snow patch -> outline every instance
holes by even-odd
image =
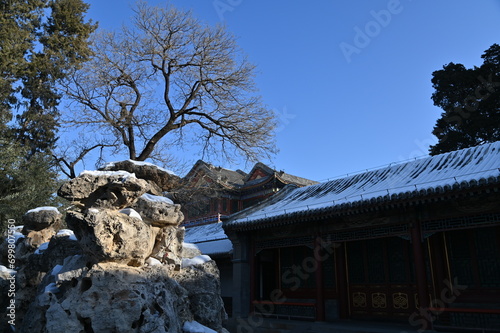
[[[182,244],[183,248],[187,248],[192,249],[199,250],[198,246],[196,244],[183,242]]]
[[[62,265],[57,265],[52,269],[51,274],[53,276],[57,276],[63,267]]]
[[[158,259],[151,257],[149,257],[146,261],[147,265],[150,266],[162,265],[162,264]]]
[[[154,164],[142,161],[128,160],[128,162],[130,162],[136,165],[141,166],[149,166],[157,168],[157,169],[168,173],[172,175],[174,175],[176,174],[172,171],[158,166]]]
[[[130,159],[126,161],[139,166],[150,166],[158,169],[159,170],[166,172],[172,175],[174,175],[176,174],[172,171],[158,166],[152,163],[147,163],[149,162],[130,160]],[[118,162],[109,162],[99,167],[99,169],[103,169],[114,168]]]
[[[26,214],[36,212],[47,210],[48,211],[54,211],[60,214],[57,208],[56,207],[48,206],[42,206],[44,207],[39,207],[29,210],[28,210]]]
[[[69,229],[62,229],[58,231],[56,235],[57,236],[61,237],[68,236],[70,240],[72,240],[77,241],[77,240],[76,236],[75,236],[73,231]]]
[[[18,233],[22,232],[22,230],[24,227],[24,225],[18,225],[20,226],[15,226],[11,228],[12,230],[13,228],[14,232],[20,232]]]
[[[201,324],[196,321],[185,321],[183,327],[183,331],[189,333],[217,333],[217,332]]]
[[[26,237],[22,233],[22,229],[25,227],[22,225],[19,226],[9,227],[7,232],[7,236],[4,241],[8,241],[9,237],[13,237],[14,239],[14,244],[17,244],[18,240]]]
[[[181,268],[184,268],[197,265],[200,265],[212,260],[208,255],[200,255],[190,259],[188,258],[184,258],[182,259]]]
[[[34,253],[35,254],[41,254],[48,248],[49,242],[44,242],[46,243],[42,243],[39,247]]]
[[[122,213],[129,216],[129,217],[136,218],[142,221],[142,218],[140,214],[135,210],[131,208],[127,208],[120,210],[120,213]]]
[[[0,272],[6,272],[10,274],[12,276],[16,274],[18,272],[12,269],[7,268],[6,266],[0,265]]]
[[[171,204],[174,204],[174,202],[170,199],[166,197],[152,195],[146,193],[141,196],[142,199],[152,202],[159,202]]]
[[[50,293],[54,294],[59,292],[60,291],[56,284],[55,283],[51,283],[45,287],[44,292],[45,293],[47,294]]]
[[[116,171],[105,171],[87,170],[83,170],[79,175],[79,176],[86,175],[96,176],[97,177],[101,176],[110,177],[115,176],[122,177],[124,181],[128,178],[136,178],[135,174],[134,173],[130,173],[126,171],[122,170]]]
[[[109,163],[105,163],[105,164],[100,166],[99,169],[104,169],[111,168],[115,167],[115,162],[107,162]]]

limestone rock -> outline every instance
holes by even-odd
[[[200,265],[193,259],[194,266],[181,267],[183,255],[196,255],[197,251],[183,246],[185,228],[178,226],[183,218],[180,207],[164,197],[154,197],[144,194],[169,188],[175,177],[157,167],[133,162],[123,163],[129,170],[147,178],[149,182],[158,184],[155,190],[144,180],[124,171],[85,172],[62,186],[57,194],[75,203],[76,208],[66,214],[66,223],[70,229],[54,235],[58,221],[54,216],[53,222],[48,216],[35,215],[28,221],[24,240],[20,240],[16,248],[17,259],[21,267],[16,274],[17,292],[16,296],[18,331],[39,333],[97,332],[181,332],[184,323],[196,321],[220,333],[225,331],[221,325],[226,318],[220,293],[219,272],[213,260]],[[50,237],[50,241],[38,247],[39,243]]]
[[[180,209],[180,205],[171,203],[171,200],[163,197],[146,194],[139,197],[137,201],[132,208],[138,211],[139,213],[145,221],[156,227],[164,227],[170,225],[176,226],[183,221],[184,217]]]
[[[183,243],[182,252],[181,258],[193,258],[197,256],[202,255],[202,253],[199,249],[195,244],[187,243]]]
[[[79,268],[73,261],[71,269],[83,272],[81,276],[67,280],[55,281],[55,277],[50,276],[44,280],[44,285],[40,289],[36,300],[30,307],[26,317],[34,319],[25,321],[19,332],[49,332],[53,333],[82,332],[181,332],[182,322],[194,320],[189,308],[189,300],[186,290],[169,277],[164,266],[155,266],[151,268],[136,268],[115,263],[100,263],[87,270],[82,261]],[[70,266],[69,262],[61,268],[61,272],[66,271],[66,266]]]
[[[111,172],[99,171],[83,172],[77,177],[62,185],[58,191],[58,195],[79,205],[88,208],[94,207],[97,208],[111,208],[120,209],[131,206],[138,198],[149,190],[149,185],[145,180],[136,178],[134,175],[124,171]]]
[[[54,207],[40,207],[29,211],[22,216],[22,220],[24,227],[22,232],[25,236],[31,231],[40,231],[49,227],[60,228],[61,215],[58,210]]]
[[[0,322],[0,332],[9,332],[10,330],[7,321],[11,319],[7,316],[8,312],[7,308],[10,304],[11,299],[9,296],[9,292],[13,286],[15,290],[15,272],[8,271],[0,269],[0,315],[2,319]]]
[[[47,248],[43,251],[32,253],[23,260],[19,260],[15,263],[21,266],[16,275],[17,290],[16,295],[16,304],[17,306],[16,313],[20,324],[28,307],[34,300],[39,286],[45,276],[54,266],[63,264],[64,260],[67,256],[79,255],[83,253],[78,241],[71,240],[69,237],[59,236],[54,236],[48,244]],[[22,247],[22,242],[18,247]]]
[[[180,285],[188,291],[191,312],[194,314],[194,319],[201,324],[219,332],[223,329],[222,325],[227,319],[227,315],[225,311],[223,301],[221,297],[220,280],[220,273],[214,261],[209,261],[204,264],[186,267],[172,276]]]
[[[55,207],[40,207],[29,211],[22,216],[23,227],[22,232],[26,237],[25,244],[28,247],[36,248],[42,244],[49,241],[51,237],[55,235],[57,230],[61,227],[61,215]]]
[[[155,245],[151,253],[152,257],[157,259],[164,263],[168,264],[173,265],[175,270],[179,270],[180,269],[182,254],[182,247],[184,236],[185,229],[182,227],[178,227],[170,226],[163,228],[159,229],[156,235]]]
[[[177,187],[181,178],[164,169],[149,163],[127,160],[125,161],[114,162],[106,165],[104,169],[109,171],[124,170],[135,174],[139,178],[146,180],[150,183],[154,184],[159,188],[153,194],[159,195],[163,191],[169,191],[172,189]]]
[[[113,210],[105,209],[98,210],[93,208],[84,213],[72,211],[68,212],[66,220],[67,224],[75,233],[80,242],[85,253],[93,257],[98,261],[110,261],[119,262],[134,266],[139,266],[143,264],[145,259],[151,254],[155,241],[155,235],[152,231],[152,228],[141,220]]]

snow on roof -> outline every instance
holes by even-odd
[[[233,246],[230,240],[226,238],[226,239],[217,240],[197,243],[196,244],[198,248],[203,254],[215,256],[216,255],[226,254],[230,253],[233,249]]]
[[[228,239],[222,227],[222,223],[218,222],[220,223],[215,223],[198,226],[190,227],[186,228],[184,241],[187,243],[197,243],[206,241],[210,241],[224,239]]]
[[[226,224],[229,228],[258,221],[263,222],[268,219],[284,217],[292,213],[308,213],[322,209],[340,208],[349,207],[356,203],[365,203],[380,202],[418,195],[424,195],[446,191],[455,188],[467,187],[485,183],[500,182],[500,141],[470,148],[385,167],[301,188],[289,186],[261,204],[247,209],[235,214]]]
[[[36,212],[47,210],[50,211],[54,211],[60,214],[57,208],[56,207],[48,206],[42,206],[44,207],[39,207],[29,210],[28,210],[26,214]]]
[[[227,237],[222,227],[222,223],[213,223],[204,225],[186,228],[184,242],[195,244],[203,254],[213,255],[218,254],[223,254],[231,252],[233,248],[231,241]]]

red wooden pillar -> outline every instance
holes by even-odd
[[[324,295],[324,283],[323,264],[324,248],[323,250],[320,236],[316,236],[314,243],[314,249],[313,251],[316,264],[315,280],[316,284],[316,321],[325,321],[325,310],[324,306],[325,302]]]
[[[435,299],[439,299],[440,295],[440,291],[446,287],[445,282],[449,280],[449,273],[447,270],[448,265],[445,252],[444,232],[434,235],[429,238],[430,246],[430,253],[432,261],[433,274],[434,284],[433,286],[435,293],[434,295]]]
[[[337,272],[336,277],[338,288],[339,315],[340,319],[347,319],[349,316],[348,279],[346,265],[347,265],[346,258],[346,249],[347,243],[343,242],[340,246],[336,247],[335,251],[335,255],[336,271]]]
[[[256,265],[256,261],[255,246],[253,238],[253,236],[250,241],[251,242],[250,247],[249,255],[248,259],[250,264],[250,298],[249,296],[250,304],[250,313],[254,312],[255,291],[256,283],[256,276],[257,272]]]
[[[420,306],[421,313],[427,313],[430,305],[428,285],[425,260],[423,241],[420,222],[417,218],[416,220],[411,226],[411,236],[414,260],[415,265],[417,289],[419,306]],[[423,320],[427,326],[423,329],[432,329],[432,322],[430,316],[424,316]]]

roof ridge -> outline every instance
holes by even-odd
[[[252,210],[242,211],[241,215],[236,214],[230,217],[228,225],[246,224],[255,221],[261,221],[282,218],[291,214],[297,215],[348,208],[354,206],[377,203],[378,204],[394,200],[403,200],[425,196],[474,187],[500,183],[500,141],[432,156],[426,158],[397,164],[327,181],[319,184],[282,191],[272,197],[275,201],[266,201]]]

